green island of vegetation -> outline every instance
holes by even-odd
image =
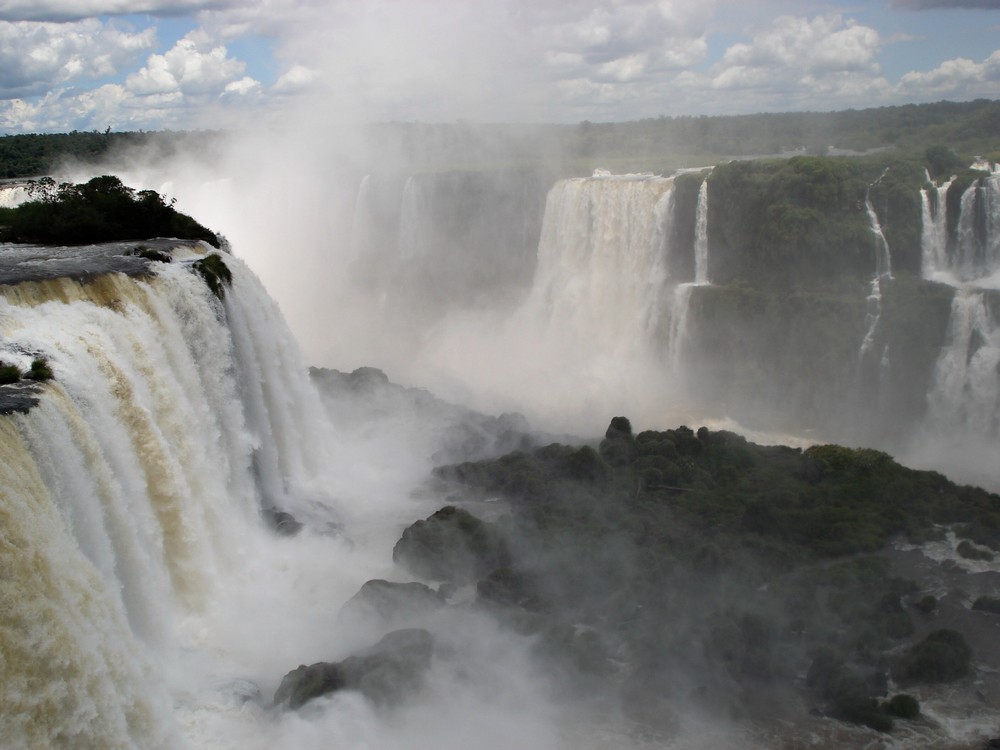
[[[204,241],[215,247],[220,245],[218,237],[192,218],[177,211],[153,190],[136,191],[124,185],[119,178],[105,174],[82,184],[57,184],[49,177],[30,184],[29,190],[38,194],[41,199],[28,201],[12,208],[0,208],[0,241],[52,245],[80,245],[127,240],[146,239],[159,236]]]
[[[713,716],[742,719],[804,716],[808,711],[885,731],[920,716],[920,704],[908,691],[912,686],[961,681],[976,673],[976,653],[955,619],[939,616],[941,602],[895,566],[893,546],[957,538],[986,555],[1000,551],[1000,497],[978,488],[957,486],[938,473],[906,469],[883,452],[824,444],[806,449],[756,445],[731,432],[687,429],[633,433],[628,419],[616,416],[599,447],[553,444],[488,460],[439,467],[434,474],[450,504],[404,531],[393,557],[417,575],[454,586],[475,585],[479,601],[519,631],[536,638],[538,657],[576,689],[612,700],[633,719],[667,729],[693,705]],[[965,617],[991,617],[995,600],[980,599],[976,607],[961,606]],[[485,500],[493,507],[491,522],[475,515]]]

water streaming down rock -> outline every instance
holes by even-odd
[[[1000,295],[995,289],[1000,268],[1000,176],[995,169],[992,173],[976,180],[963,193],[959,202],[959,217],[948,217],[947,194],[954,180],[923,192],[923,277],[955,287],[946,340],[937,361],[928,397],[928,409],[923,431],[933,441],[947,441],[969,457],[969,462],[975,464],[984,456],[994,457],[1000,446]]]
[[[1,735],[5,747],[153,748],[174,746],[176,739],[162,663],[173,660],[179,623],[209,609],[248,529],[258,528],[261,508],[277,505],[307,519],[329,510],[317,481],[329,464],[320,406],[281,318],[253,275],[236,259],[226,258],[235,278],[223,306],[196,275],[178,263],[162,265],[156,276],[135,279],[116,273],[81,282],[67,278],[2,287],[0,343],[7,361],[43,353],[57,376],[38,393],[39,405],[27,412],[0,417],[3,536],[0,545],[4,609]]]
[[[709,252],[708,229],[708,180],[704,179],[699,187],[695,218],[694,257],[695,278],[693,282],[681,283],[674,288],[670,311],[670,323],[667,348],[668,352],[668,361],[675,377],[680,377],[683,373],[683,352],[689,335],[688,320],[691,299],[694,287],[708,284],[708,256]]]
[[[866,300],[866,318],[867,330],[859,350],[859,358],[863,359],[871,352],[882,311],[882,284],[892,279],[892,268],[890,251],[876,212],[870,198],[870,185],[865,197],[865,207],[874,241],[875,259],[875,271]],[[876,185],[885,175],[885,171],[882,176],[872,184]],[[884,350],[878,361],[885,359]]]
[[[578,353],[604,353],[623,362],[641,358],[647,352],[664,313],[662,292],[667,279],[665,244],[672,180],[650,175],[615,176],[599,172],[592,177],[564,180],[552,188],[547,199],[535,279],[525,306],[528,316],[544,326],[554,338]]]

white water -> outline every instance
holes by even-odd
[[[0,635],[0,747],[15,749],[297,750],[305,748],[548,748],[589,746],[551,704],[546,681],[534,671],[526,640],[469,611],[428,623],[450,657],[434,663],[424,693],[387,719],[354,692],[318,700],[300,712],[273,711],[268,705],[282,675],[302,663],[340,659],[382,637],[384,625],[340,621],[340,607],[370,578],[400,579],[390,553],[404,526],[438,508],[438,500],[418,501],[409,495],[429,469],[426,424],[397,415],[385,424],[359,424],[334,432],[278,311],[249,271],[237,259],[225,258],[235,277],[222,306],[181,262],[159,267],[159,276],[145,281],[110,275],[84,284],[66,280],[5,287],[0,305],[0,346],[5,360],[24,364],[41,352],[56,372],[29,413],[0,417],[0,596],[5,610]],[[293,539],[276,537],[262,525],[258,509],[273,504],[309,524]]]
[[[0,547],[4,607],[0,745],[12,748],[148,748],[189,746],[173,710],[180,688],[191,689],[192,673],[218,668],[218,657],[243,645],[239,628],[214,629],[220,619],[249,615],[219,606],[239,593],[253,547],[266,539],[257,512],[269,500],[307,520],[330,508],[321,486],[332,468],[327,425],[284,324],[254,276],[234,258],[225,259],[235,274],[225,313],[202,281],[179,263],[162,267],[159,277],[144,281],[109,275],[85,284],[66,280],[5,287],[0,305],[0,343],[7,361],[42,351],[56,373],[30,412],[0,418],[3,535]],[[256,369],[245,367],[256,356]]]
[[[922,271],[923,277],[955,288],[945,342],[937,361],[928,397],[928,410],[914,456],[915,462],[933,465],[935,446],[947,445],[952,456],[950,469],[963,479],[996,488],[996,457],[1000,448],[1000,322],[997,315],[995,293],[991,305],[989,289],[1000,288],[1000,176],[994,168],[992,173],[966,189],[962,196],[954,237],[949,237],[946,196],[951,180],[933,190],[923,190]]]
[[[0,186],[0,208],[13,208],[31,199],[31,195],[24,185],[16,184],[10,184],[12,185]]]
[[[925,189],[923,193],[922,272],[924,277],[957,287],[972,286],[983,288],[1000,288],[1000,172],[994,171],[971,184],[961,195],[959,215],[955,221],[955,235],[949,238],[946,196],[953,181],[946,182],[932,191]]]
[[[870,198],[870,185],[865,200],[865,207],[874,241],[875,255],[875,271],[866,300],[866,332],[859,350],[859,359],[864,359],[872,349],[882,310],[882,283],[892,280],[891,254],[876,212]],[[876,186],[885,174],[885,173],[872,184]],[[884,359],[885,351],[880,359]]]
[[[696,226],[694,248],[695,252],[695,284],[708,284],[708,254],[709,248],[707,227],[708,223],[708,179],[702,181],[699,191],[696,212]]]
[[[495,412],[513,409],[526,413],[531,420],[556,430],[604,431],[609,415],[641,412],[655,423],[671,423],[666,411],[674,408],[664,346],[670,300],[666,252],[673,206],[673,179],[646,175],[613,175],[598,171],[593,177],[561,180],[548,192],[534,278],[525,301],[511,314],[467,314],[448,320],[432,333],[422,366],[427,368],[421,382],[477,383],[477,393],[468,395],[479,409]]]

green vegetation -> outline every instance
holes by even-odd
[[[23,377],[38,381],[44,381],[52,379],[54,376],[50,366],[45,358],[38,357],[32,360],[28,373]]]
[[[178,153],[201,153],[211,148],[221,134],[214,132],[178,133],[169,131],[153,133],[145,132],[86,132],[74,131],[70,133],[7,135],[0,139],[0,179],[46,176],[68,161],[91,163],[118,156],[130,149],[142,149],[144,155],[153,158],[165,158]]]
[[[0,385],[9,384],[19,382],[22,377],[22,374],[19,368],[15,365],[0,362]]]
[[[178,212],[153,190],[136,191],[124,185],[116,176],[100,176],[82,184],[64,184],[57,186],[49,179],[38,182],[45,197],[8,209],[0,209],[0,237],[3,241],[57,245],[77,245],[161,236],[205,241],[217,247],[219,242],[214,234],[191,218]]]
[[[225,287],[231,285],[232,279],[232,273],[219,253],[212,253],[192,264],[192,268],[203,278],[214,295],[220,299],[223,298]]]
[[[480,601],[509,616],[516,627],[540,634],[540,654],[573,679],[596,679],[608,654],[627,654],[619,693],[626,711],[643,720],[663,712],[656,700],[682,699],[731,717],[767,715],[789,690],[799,690],[797,675],[809,674],[803,698],[828,715],[890,732],[894,718],[913,718],[920,708],[910,696],[887,696],[889,670],[902,684],[959,679],[971,670],[972,650],[957,631],[938,631],[914,643],[915,620],[938,605],[916,582],[897,577],[884,550],[896,537],[921,542],[949,526],[961,535],[976,529],[980,542],[1000,551],[1000,496],[954,484],[937,473],[907,470],[882,451],[822,445],[803,450],[754,444],[733,433],[687,428],[633,434],[628,419],[617,417],[598,447],[554,444],[492,460],[441,467],[434,472],[450,498],[503,498],[510,513],[493,524],[475,523],[482,548],[476,559],[489,560],[488,552],[501,546],[509,554],[489,573],[483,564],[478,586]],[[591,661],[584,674],[572,640],[544,636],[569,626],[589,632]],[[454,581],[454,573],[403,559],[434,578]],[[448,568],[445,557],[427,548],[424,553]]]

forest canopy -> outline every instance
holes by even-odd
[[[153,190],[136,191],[124,185],[119,178],[106,175],[94,178],[83,184],[64,183],[57,186],[50,178],[31,183],[30,190],[41,195],[41,199],[27,202],[13,208],[0,208],[0,241],[55,245],[75,245],[163,237],[205,241],[219,248],[219,240],[215,234],[192,218],[177,211]]]

